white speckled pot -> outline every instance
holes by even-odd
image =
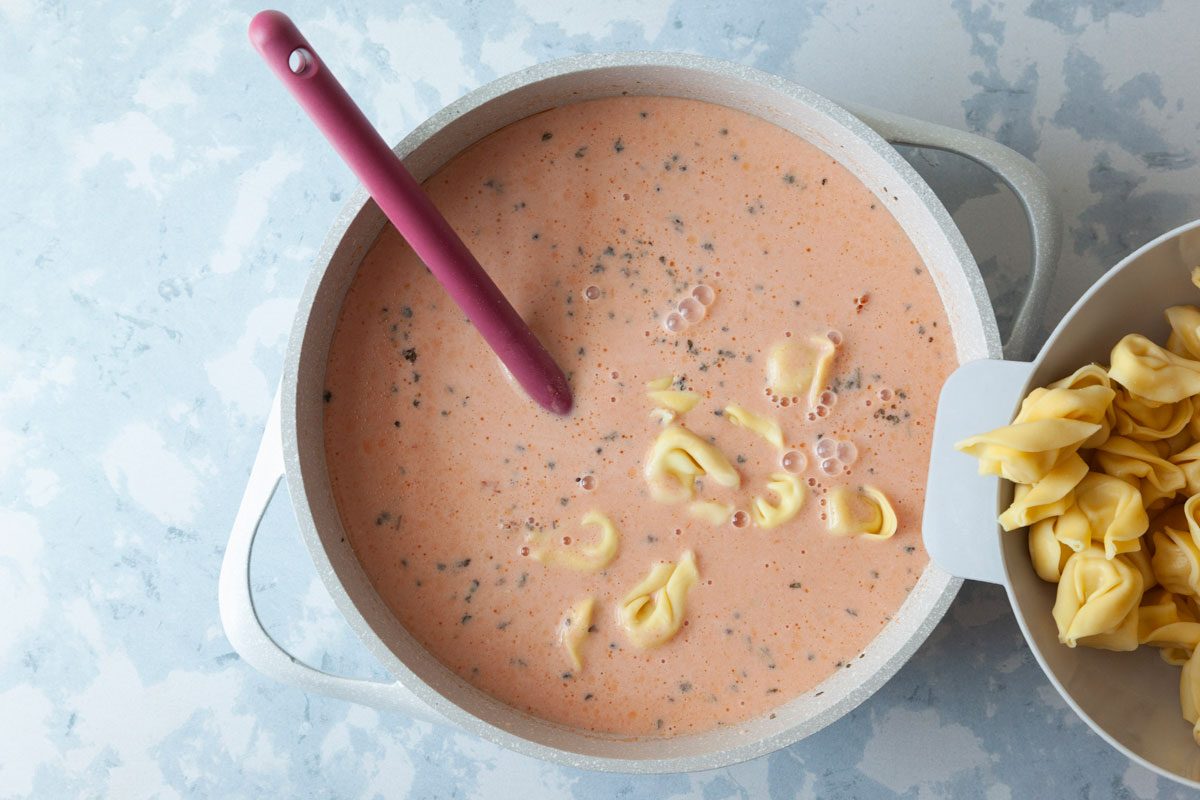
[[[220,580],[221,615],[229,640],[246,661],[272,677],[315,692],[445,722],[522,753],[576,767],[633,772],[672,772],[715,768],[756,757],[799,740],[841,717],[873,693],[906,661],[942,617],[961,581],[931,564],[897,614],[850,670],[840,670],[813,690],[748,723],[670,739],[634,739],[583,733],[528,716],[471,687],[432,657],[401,626],[374,591],[345,538],[327,477],[322,431],[322,394],[328,350],[341,304],[362,257],[386,222],[376,205],[360,190],[334,224],[297,309],[281,388],[227,549]],[[720,104],[747,112],[792,131],[831,154],[858,176],[903,225],[942,293],[960,361],[1001,356],[1001,343],[983,281],[962,237],[936,196],[887,140],[959,152],[997,171],[1023,201],[1033,229],[1035,261],[1029,294],[1006,352],[1020,355],[1038,319],[1058,250],[1058,226],[1042,174],[1014,152],[979,137],[890,115],[847,109],[788,81],[741,66],[691,56],[645,53],[583,56],[541,65],[491,83],[438,113],[401,142],[395,150],[422,181],[461,150],[509,123],[565,103],[621,94],[681,96]],[[325,585],[356,633],[396,680],[388,684],[330,676],[302,664],[271,640],[256,619],[248,578],[249,556],[258,520],[285,473],[299,526]]]
[[[1167,664],[1148,646],[1128,654],[1060,645],[1052,612],[1057,586],[1041,581],[1031,567],[1026,532],[1003,533],[995,517],[1012,503],[1013,485],[992,476],[978,476],[976,460],[953,449],[953,442],[1009,423],[1026,394],[1092,361],[1107,364],[1114,344],[1125,335],[1136,331],[1162,343],[1170,331],[1162,311],[1172,305],[1196,302],[1198,294],[1190,279],[1190,270],[1200,262],[1200,221],[1190,222],[1158,238],[1129,255],[1090,289],[1061,321],[1033,363],[989,360],[966,364],[949,377],[942,392],[932,448],[932,463],[924,524],[926,542],[935,561],[957,576],[1004,585],[1018,622],[1040,665],[1066,702],[1105,740],[1143,766],[1195,789],[1200,789],[1200,751],[1179,708],[1179,668]]]

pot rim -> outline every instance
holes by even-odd
[[[711,752],[658,758],[622,758],[583,754],[537,742],[511,732],[466,710],[418,676],[376,633],[336,572],[313,515],[301,465],[298,423],[298,389],[302,348],[320,285],[351,224],[371,200],[360,185],[347,200],[314,262],[314,268],[299,301],[285,359],[282,383],[282,429],[286,478],[300,530],[324,584],[352,629],[385,669],[417,698],[469,733],[518,753],[577,768],[638,773],[678,772],[718,768],[752,759],[795,743],[845,715],[874,693],[907,662],[944,615],[962,583],[929,561],[918,583],[935,581],[941,587],[916,629],[861,683],[839,700],[789,728]],[[861,141],[906,181],[936,225],[939,246],[951,250],[966,279],[973,303],[971,321],[979,323],[988,357],[1000,357],[1001,345],[992,307],[976,264],[960,232],[937,196],[900,153],[857,117],[834,102],[787,79],[727,61],[693,55],[657,52],[621,52],[579,55],[536,65],[490,82],[442,109],[416,128],[394,148],[403,158],[443,128],[492,100],[532,84],[577,73],[614,68],[634,69],[667,68],[700,72],[755,86],[808,106],[827,117]],[[877,642],[889,629],[889,625],[871,643]]]

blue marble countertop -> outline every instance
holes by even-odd
[[[216,583],[221,557],[279,374],[290,318],[316,249],[354,181],[253,54],[244,32],[254,6],[229,1],[109,4],[0,0],[0,154],[6,191],[0,218],[0,797],[412,797],[737,798],[848,797],[1171,797],[1183,790],[1126,761],[1079,721],[1051,688],[1026,648],[999,587],[968,585],[926,645],[877,695],[841,721],[793,747],[746,764],[708,773],[645,777],[584,773],[523,758],[453,731],[301,693],[263,679],[232,652],[217,618]],[[656,49],[697,52],[755,65],[830,95],[984,133],[1033,158],[1051,177],[1069,230],[1045,325],[1047,329],[1098,276],[1136,246],[1200,213],[1199,4],[1184,0],[912,0],[903,3],[608,0],[319,4],[300,0],[286,7],[387,136],[396,140],[435,110],[494,77],[557,56],[595,50]],[[309,662],[342,674],[381,675],[330,603],[280,498],[268,513],[252,571],[261,611],[272,632]],[[914,152],[912,159],[942,194],[975,249],[1005,321],[1021,286],[1028,250],[1015,204],[992,180],[951,159]]]

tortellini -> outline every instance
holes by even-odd
[[[1169,663],[1179,666],[1187,661],[1200,643],[1200,624],[1193,610],[1184,599],[1164,588],[1147,590],[1139,610],[1138,635],[1139,643],[1160,648],[1160,655]]]
[[[779,450],[785,446],[782,431],[778,422],[773,419],[750,411],[738,405],[731,404],[726,406],[723,411],[724,417],[736,426],[743,427],[760,436]]]
[[[980,459],[980,474],[997,474],[1015,483],[1034,484],[1043,478],[1063,457],[1077,450],[1083,441],[1100,429],[1100,425],[1076,420],[1058,419],[1015,424],[964,440],[957,445],[958,449]]]
[[[1107,372],[1104,367],[1093,363],[1083,366],[1070,376],[1049,384],[1047,389],[1077,389],[1092,386],[1100,386],[1105,388],[1112,389],[1112,384]],[[1115,409],[1111,404],[1106,411],[1103,419],[1097,421],[1102,426],[1097,432],[1083,442],[1080,449],[1088,449],[1098,446],[1108,438],[1115,424]]]
[[[1182,357],[1192,359],[1200,359],[1200,309],[1190,306],[1177,306],[1166,309],[1165,314],[1172,330],[1167,342],[1167,349],[1173,353]]]
[[[1139,490],[1143,500],[1143,505],[1148,507],[1159,500],[1172,498],[1187,483],[1183,471],[1176,465],[1161,458],[1145,444],[1120,436],[1112,436],[1095,451],[1095,465],[1107,474],[1125,481]]]
[[[1045,519],[1034,523],[1030,527],[1028,538],[1028,545],[1033,566],[1039,577],[1048,582],[1058,583],[1068,559],[1074,551],[1056,538],[1054,534],[1053,520]]]
[[[659,434],[647,458],[644,473],[654,499],[664,503],[680,503],[694,498],[696,478],[707,476],[720,485],[729,488],[740,487],[740,475],[725,456],[717,447],[678,424],[671,424]]]
[[[1148,591],[1158,585],[1158,580],[1153,570],[1152,561],[1152,555],[1150,551],[1150,542],[1144,541],[1139,549],[1126,552],[1122,556],[1141,573],[1143,578],[1143,590]]]
[[[1012,424],[959,442],[956,448],[980,459],[980,474],[997,474],[1016,483],[1034,485],[1064,459],[1078,450],[1084,442],[1101,430],[1114,395],[1113,389],[1100,385],[1088,385],[1078,388],[1035,389],[1023,402],[1020,412]]]
[[[1030,525],[1038,521],[1063,514],[1074,501],[1073,491],[1089,470],[1087,463],[1076,454],[1071,453],[1034,485],[1018,485],[1012,505],[1000,515],[999,520],[1004,530],[1009,531]]]
[[[1181,671],[1180,688],[1180,702],[1182,714],[1186,721],[1193,724],[1193,739],[1200,745],[1200,657],[1194,652],[1184,665]]]
[[[773,528],[785,523],[795,517],[802,507],[806,494],[805,488],[797,476],[784,472],[772,473],[765,487],[771,492],[778,496],[779,500],[775,503],[761,496],[754,497],[751,504],[751,518],[758,527],[766,529]]]
[[[1140,334],[1131,334],[1124,337],[1112,350],[1109,372],[1111,378],[1122,384],[1132,395],[1159,403],[1176,403],[1200,394],[1200,361],[1181,357],[1159,346]]]
[[[692,552],[685,551],[677,563],[659,563],[651,571],[649,575],[622,599],[618,608],[618,621],[633,644],[639,648],[648,649],[662,645],[676,634],[683,623],[688,593],[700,578]]]
[[[1123,388],[1118,391],[1113,403],[1115,414],[1115,432],[1121,435],[1138,441],[1153,442],[1172,438],[1184,430],[1193,418],[1193,403],[1188,398],[1175,403],[1161,404],[1132,395]]]
[[[729,522],[735,510],[733,506],[722,502],[710,500],[702,500],[689,503],[687,509],[688,515],[714,526],[724,525]]]
[[[673,414],[682,414],[688,412],[698,404],[701,398],[699,394],[693,391],[671,388],[675,379],[670,376],[664,376],[653,380],[647,383],[647,395],[658,409],[663,409]]]
[[[1189,495],[1200,493],[1200,441],[1170,456],[1169,460],[1180,468],[1185,480],[1184,491]]]
[[[619,548],[620,534],[615,524],[605,515],[598,511],[593,510],[586,513],[581,520],[582,526],[599,526],[601,535],[598,541],[588,546],[556,546],[544,541],[544,535],[539,535],[535,540],[535,545],[530,551],[530,556],[536,560],[549,566],[559,566],[583,572],[597,572],[606,568],[616,556]]]
[[[897,529],[897,518],[891,503],[883,492],[873,486],[863,486],[858,491],[841,485],[830,492],[827,499],[827,521],[830,532],[840,536],[860,536],[871,539],[884,540],[894,535]]]
[[[1052,519],[1051,527],[1056,538],[1077,552],[1084,550],[1094,541],[1102,542],[1107,558],[1140,548],[1140,537],[1149,527],[1149,519],[1137,489],[1122,480],[1101,473],[1089,472],[1073,491],[1073,503],[1059,516]]]
[[[581,650],[591,630],[596,598],[589,596],[578,602],[572,607],[563,623],[561,641],[574,670],[578,672],[583,669],[584,663]]]
[[[1200,596],[1200,552],[1190,532],[1172,527],[1168,525],[1154,532],[1152,538],[1154,552],[1151,563],[1154,574],[1165,589],[1179,595]]]
[[[1072,648],[1078,645],[1120,651],[1137,649],[1138,641],[1138,606],[1143,590],[1143,580],[1140,572],[1122,556],[1108,557],[1099,545],[1091,545],[1070,555],[1062,573],[1052,614],[1058,627],[1060,642]]]
[[[818,405],[820,395],[827,383],[836,352],[836,346],[827,335],[813,335],[803,339],[794,339],[776,345],[769,354],[767,373],[768,388],[775,394],[781,396],[806,396],[810,408]]]

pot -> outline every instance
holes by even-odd
[[[1190,280],[1190,270],[1200,262],[1200,219],[1157,238],[1123,260],[1083,296],[1058,325],[1033,363],[987,360],[966,364],[950,376],[941,393],[934,435],[923,528],[926,546],[934,562],[957,576],[1004,585],[1021,629],[1040,665],[1063,698],[1093,730],[1128,757],[1159,774],[1200,790],[1200,751],[1179,711],[1179,668],[1166,664],[1148,646],[1126,654],[1060,645],[1051,612],[1057,589],[1037,577],[1030,562],[1026,532],[1002,532],[995,517],[1012,503],[1013,485],[992,476],[978,476],[976,460],[954,450],[954,441],[1010,423],[1027,392],[1062,377],[1088,362],[1107,363],[1112,348],[1125,334],[1139,332],[1161,343],[1170,331],[1162,311],[1169,306],[1196,300],[1200,293]]]
[[[759,756],[797,741],[841,717],[877,690],[912,654],[944,614],[961,580],[931,563],[890,624],[872,641],[856,670],[837,672],[812,691],[749,723],[671,739],[634,739],[587,733],[530,717],[475,689],[437,661],[407,633],[376,594],[346,540],[330,488],[325,464],[321,396],[328,352],[340,306],[361,259],[386,223],[382,213],[360,188],[336,220],[298,305],[281,385],[225,555],[220,581],[221,616],[229,640],[245,660],[272,678],[310,691],[453,725],[515,751],[574,767],[631,772],[672,772],[715,768]],[[441,111],[403,140],[395,149],[418,180],[426,179],[457,153],[509,123],[566,103],[622,94],[665,95],[697,99],[748,112],[800,135],[843,163],[884,202],[909,235],[937,284],[952,330],[959,363],[1002,355],[1001,340],[980,273],[961,235],[935,194],[887,141],[956,151],[994,170],[1012,187],[1026,209],[1035,242],[1031,287],[1004,352],[1016,356],[1024,350],[1040,313],[1057,254],[1059,230],[1044,176],[1019,155],[986,139],[892,115],[841,106],[785,80],[745,67],[692,56],[646,53],[579,56],[538,66],[491,83]],[[395,680],[386,684],[332,676],[301,663],[270,638],[256,618],[247,570],[256,527],[281,478],[285,475],[299,526],[323,583],[355,632]]]

